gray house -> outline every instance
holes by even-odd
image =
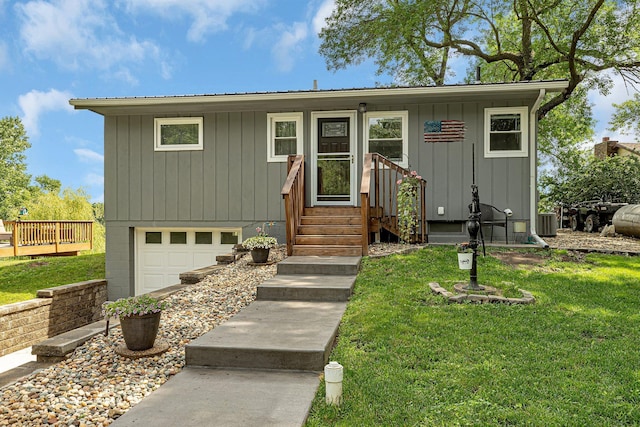
[[[80,99],[69,101],[77,109],[87,109],[104,116],[106,263],[110,299],[143,293],[177,283],[178,273],[215,263],[215,255],[228,252],[265,222],[274,222],[270,232],[288,244],[289,254],[365,254],[368,241],[398,234],[394,203],[398,179],[415,170],[427,183],[417,191],[418,214],[414,240],[451,243],[467,239],[465,231],[474,162],[481,202],[514,212],[507,227],[493,227],[485,232],[495,241],[539,241],[536,232],[536,112],[545,94],[564,90],[566,81],[538,81],[517,83],[249,93],[216,95]]]

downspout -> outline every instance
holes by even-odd
[[[530,111],[529,126],[530,130],[529,145],[530,168],[530,232],[532,237],[536,242],[539,245],[544,248],[548,248],[549,246],[537,233],[537,162],[538,158],[537,149],[537,113],[544,97],[546,93],[545,89],[540,89],[539,95]]]

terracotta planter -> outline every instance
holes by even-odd
[[[122,332],[126,346],[129,350],[136,351],[146,350],[153,347],[158,332],[161,312],[142,315],[134,315],[120,318],[120,323]]]
[[[256,248],[251,250],[251,255],[254,263],[266,263],[268,259],[270,251],[269,247],[268,249],[260,248]]]
[[[472,269],[473,255],[473,253],[458,253],[458,258],[459,268],[464,270],[468,270]]]

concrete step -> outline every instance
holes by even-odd
[[[361,235],[306,235],[300,234],[296,236],[296,245],[311,245],[334,246],[361,246],[362,242],[362,239]]]
[[[292,256],[285,259],[277,264],[277,275],[343,275],[356,276],[359,270],[361,260],[361,256]]]
[[[322,371],[328,360],[341,318],[346,308],[346,302],[259,301],[255,301],[231,319],[185,346],[185,365],[192,367],[268,369],[279,369],[305,371]]]
[[[304,424],[319,383],[318,373],[275,371],[207,369],[185,368],[172,379],[132,408],[110,425],[115,427],[136,426],[170,426],[193,427],[209,426],[240,427],[298,427]]]
[[[311,275],[307,276],[299,275],[278,275],[264,282],[257,287],[257,300],[302,301],[347,301],[352,293],[355,280],[355,276],[327,276]]]

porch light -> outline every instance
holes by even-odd
[[[360,103],[358,107],[358,112],[361,113],[366,113],[367,111],[367,104],[365,103]]]

